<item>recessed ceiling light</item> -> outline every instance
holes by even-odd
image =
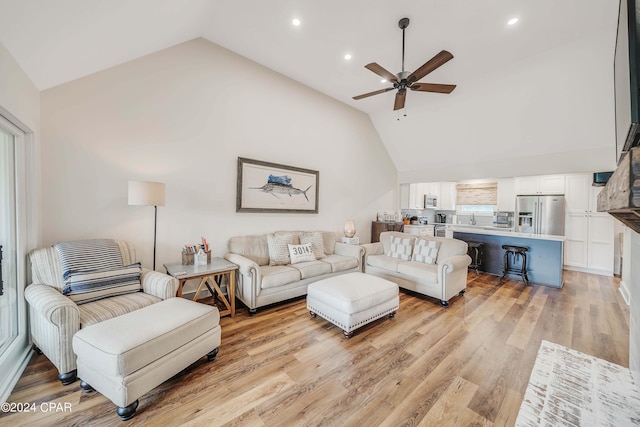
[[[350,60],[352,57],[353,56],[349,53],[348,53],[344,55],[344,59],[346,60]]]
[[[292,24],[295,26],[300,26],[301,22],[300,19],[296,18],[295,17],[292,21]]]
[[[512,25],[516,24],[519,20],[518,18],[514,17],[515,18],[511,18],[508,22],[508,25]]]

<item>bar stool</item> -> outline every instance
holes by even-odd
[[[471,258],[472,261],[468,268],[475,269],[477,275],[479,275],[479,268],[484,267],[484,243],[472,241],[468,241],[468,254]]]
[[[528,285],[527,264],[527,255],[528,247],[513,245],[508,245],[506,244],[501,247],[505,250],[504,257],[504,261],[503,274],[499,282],[500,284],[508,273],[519,274],[521,277],[526,287]],[[515,263],[519,255],[522,259],[521,267],[519,268],[514,265],[509,265],[509,257],[510,253],[513,257],[513,263]]]

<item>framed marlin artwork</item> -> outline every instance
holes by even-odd
[[[307,213],[318,213],[319,183],[319,172],[312,170],[238,157],[237,170],[237,185],[236,212]]]

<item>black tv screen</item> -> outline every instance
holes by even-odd
[[[639,29],[640,12],[636,5],[636,0],[620,0],[614,63],[615,101],[616,149],[616,161],[619,162],[623,154],[631,148],[640,144],[640,92],[638,71],[640,70],[640,51],[640,36]]]

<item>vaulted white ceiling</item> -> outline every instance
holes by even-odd
[[[472,149],[473,153],[507,155],[500,150],[509,135],[491,137],[497,122],[477,131],[459,134],[470,108],[483,110],[478,100],[502,92],[489,105],[503,104],[507,93],[529,87],[529,95],[536,96],[536,75],[525,70],[548,72],[538,61],[562,62],[562,58],[573,59],[566,49],[582,58],[585,45],[596,44],[593,54],[597,63],[608,62],[607,67],[612,67],[618,8],[616,0],[490,0],[486,1],[438,0],[195,0],[0,0],[0,40],[39,89],[43,90],[197,37],[203,37],[369,114],[399,170],[414,170],[431,164],[434,150],[443,149],[442,143],[451,144],[448,128],[460,146],[482,142],[486,150]],[[406,32],[405,68],[411,72],[444,48],[453,53],[455,58],[421,80],[427,82],[458,84],[451,95],[411,92],[407,94],[406,117],[392,111],[394,91],[357,101],[352,96],[386,87],[378,76],[363,67],[367,63],[376,62],[394,73],[400,72],[402,34],[397,21],[406,16],[412,20]],[[565,149],[555,142],[544,152]],[[513,17],[520,19],[514,26],[506,23]],[[559,81],[571,80],[572,76],[558,75]],[[293,17],[301,20],[301,26],[292,25]],[[537,137],[545,145],[545,132]],[[476,134],[477,141],[463,141]],[[518,81],[514,76],[526,77],[528,81]],[[522,135],[520,143],[532,142]],[[559,64],[560,75],[568,70]],[[511,121],[525,118],[505,117]],[[602,86],[608,82],[592,82]]]

